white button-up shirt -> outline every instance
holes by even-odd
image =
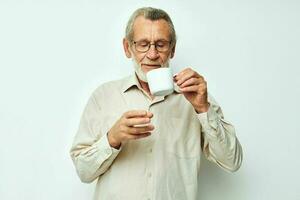
[[[84,110],[79,127],[71,149],[70,153],[78,174],[81,180],[88,183],[97,180],[96,190],[94,196],[94,200],[198,200],[198,191],[200,160],[202,152],[207,159],[228,171],[235,171],[240,167],[242,160],[242,148],[235,134],[234,127],[225,120],[220,107],[209,94],[210,109],[205,113],[197,114],[193,107],[177,89],[171,95],[155,97],[153,100],[142,90],[135,74],[123,79],[106,83],[98,87],[91,96]],[[153,113],[151,121],[155,128],[150,136],[136,140],[131,140],[123,144],[120,149],[114,149],[109,145],[107,133],[116,121],[128,110],[147,110]]]

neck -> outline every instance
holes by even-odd
[[[142,88],[151,98],[152,99],[155,97],[151,94],[148,83],[141,80],[137,77],[140,84]]]

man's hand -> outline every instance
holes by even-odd
[[[207,84],[204,78],[199,74],[190,68],[187,68],[177,74],[174,78],[174,82],[178,85],[181,91],[187,100],[192,104],[194,108],[198,113],[207,112],[209,105],[207,98]]]
[[[138,139],[146,137],[150,135],[151,135],[151,131],[154,130],[154,126],[150,124],[151,119],[153,116],[153,114],[149,112],[142,110],[133,110],[127,112],[123,114],[119,120],[115,123],[108,133],[108,139],[111,146],[118,149],[121,145],[124,142],[128,140]]]

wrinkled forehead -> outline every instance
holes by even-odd
[[[134,22],[133,27],[133,39],[136,41],[143,40],[154,41],[161,40],[165,40],[169,41],[170,39],[170,31],[168,23],[163,19],[156,20],[154,21],[147,19],[146,19],[142,16],[138,16]]]

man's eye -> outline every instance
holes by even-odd
[[[164,43],[159,43],[155,46],[162,47],[166,46],[165,45]]]
[[[148,46],[148,43],[144,42],[140,43],[137,45],[144,47]]]
[[[159,42],[158,43],[157,41],[156,46],[160,47],[163,47],[167,45],[165,42],[161,41]]]

